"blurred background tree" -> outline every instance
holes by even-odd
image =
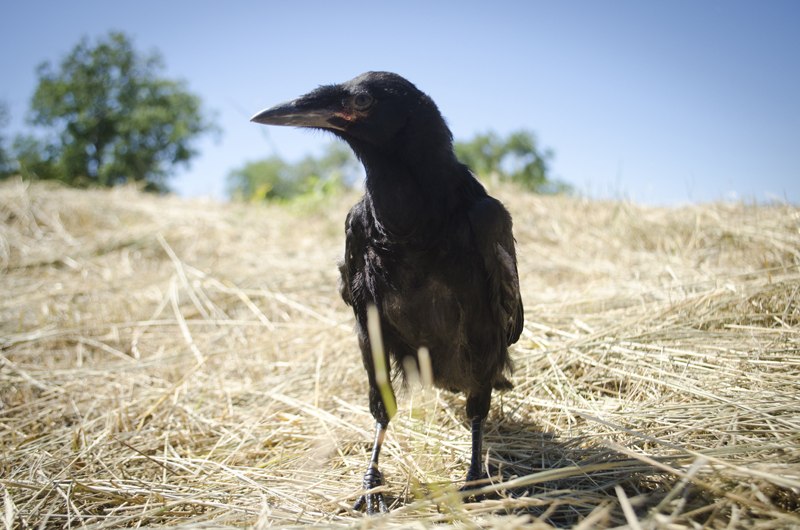
[[[48,132],[48,137],[19,136],[14,143],[14,152],[19,164],[19,171],[24,177],[61,180],[72,185],[90,185],[111,186],[128,182],[142,182],[150,190],[166,190],[168,179],[178,164],[188,163],[197,153],[192,143],[205,132],[216,131],[216,127],[202,111],[200,98],[189,92],[183,82],[162,78],[163,62],[159,53],[141,54],[135,50],[130,39],[122,33],[112,32],[92,46],[84,37],[56,68],[46,61],[37,68],[38,84],[32,99],[30,122]]]
[[[358,162],[348,147],[340,142],[331,142],[320,157],[308,156],[293,164],[285,161],[277,156],[249,163],[230,172],[227,177],[227,192],[232,199],[254,201],[286,201],[310,195],[324,195],[350,188],[357,184],[363,173]],[[470,167],[480,178],[496,184],[500,182],[510,182],[537,193],[567,193],[572,190],[568,185],[550,177],[549,160],[554,156],[550,150],[540,151],[533,133],[523,130],[514,132],[503,138],[493,132],[481,133],[467,141],[455,142],[454,147],[459,159]]]
[[[285,201],[300,197],[332,195],[351,187],[359,180],[362,172],[360,166],[349,148],[340,142],[330,142],[319,157],[308,155],[295,164],[288,163],[276,156],[247,164],[230,172],[227,177],[228,195],[234,199],[256,201],[268,200]]]
[[[0,101],[0,178],[4,178],[13,174],[15,167],[10,152],[8,151],[7,140],[4,133],[5,128],[9,122],[9,118],[8,107],[4,102]]]
[[[535,135],[528,130],[519,130],[502,137],[491,131],[477,134],[471,140],[455,142],[454,147],[458,158],[472,169],[478,176],[494,183],[501,182],[512,182],[526,189],[539,193],[564,193],[572,190],[568,185],[551,177],[549,163],[554,153],[548,149],[543,150],[538,147]]]

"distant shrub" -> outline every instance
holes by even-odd
[[[307,156],[295,164],[289,163],[276,156],[249,163],[230,172],[227,177],[228,194],[231,198],[253,202],[262,201],[289,201],[297,199],[330,196],[349,188],[356,182],[360,174],[360,166],[348,148],[338,143],[330,143],[320,157]]]
[[[502,137],[493,132],[479,133],[470,140],[455,142],[454,147],[458,158],[480,176],[491,181],[503,181],[516,183],[524,188],[535,192],[548,194],[569,192],[571,188],[567,183],[551,179],[549,163],[554,153],[548,149],[543,150],[538,146],[535,135],[531,131],[519,130]]]

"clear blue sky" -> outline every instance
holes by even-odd
[[[202,154],[172,182],[180,194],[224,196],[225,174],[245,162],[276,153],[290,160],[318,151],[331,138],[321,133],[258,126],[247,121],[258,110],[308,91],[318,85],[346,80],[366,70],[389,70],[402,74],[435,99],[458,140],[491,129],[503,134],[523,127],[535,131],[542,145],[555,150],[554,174],[590,196],[628,198],[653,205],[735,198],[784,199],[800,203],[800,1],[640,1],[396,2],[218,2],[178,0],[137,2],[0,0],[0,99],[8,103],[13,119],[7,135],[22,130],[29,99],[35,87],[35,66],[44,60],[59,61],[83,35],[95,37],[113,29],[129,33],[140,51],[158,50],[164,55],[168,76],[183,78],[216,114],[223,131],[222,138],[200,142]]]

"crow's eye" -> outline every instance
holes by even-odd
[[[374,99],[370,95],[362,93],[354,96],[352,100],[353,107],[357,110],[362,111],[368,109],[374,103]]]

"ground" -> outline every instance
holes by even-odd
[[[492,479],[484,501],[472,502],[457,491],[468,464],[470,437],[463,415],[463,397],[411,384],[402,394],[381,458],[392,513],[373,519],[351,511],[366,467],[373,428],[351,312],[338,297],[336,263],[342,253],[344,215],[356,196],[346,195],[293,206],[230,204],[156,196],[129,189],[82,191],[10,180],[0,184],[0,492],[5,528],[214,527],[319,525],[405,527],[447,523],[469,527],[789,528],[800,524],[800,211],[788,205],[711,204],[669,208],[642,207],[625,202],[528,195],[506,187],[492,191],[507,204],[514,218],[526,322],[522,338],[513,350],[515,389],[496,396],[487,425],[485,448]]]

